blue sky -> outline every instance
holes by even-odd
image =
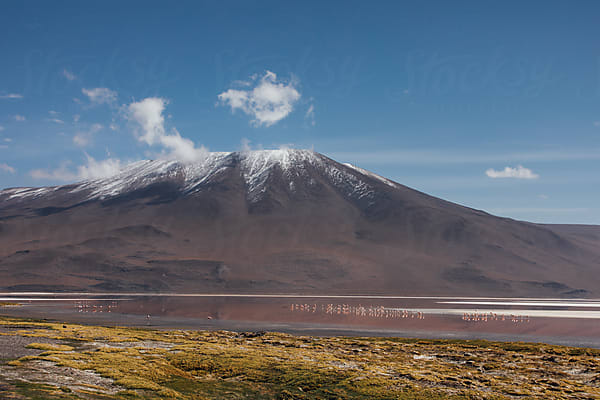
[[[592,1],[461,2],[292,2],[178,2],[176,6],[161,2],[58,2],[4,1],[0,21],[0,188],[60,184],[107,172],[137,159],[183,155],[194,157],[197,152],[238,150],[245,146],[275,148],[283,145],[314,149],[341,162],[350,162],[432,195],[504,216],[539,222],[600,224],[600,3]]]

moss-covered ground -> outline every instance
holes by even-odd
[[[543,344],[450,340],[424,340],[389,338],[311,337],[268,332],[242,333],[222,331],[164,331],[132,328],[95,326],[0,318],[0,339],[9,344],[11,337],[43,338],[56,343],[31,343],[26,347],[39,350],[38,354],[10,360],[0,358],[0,399],[136,399],[140,398],[187,399],[429,399],[579,398],[600,399],[600,351]]]

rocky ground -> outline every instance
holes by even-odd
[[[272,332],[175,331],[93,326],[7,318],[0,318],[0,399],[133,399],[138,398],[211,399],[271,398],[282,399],[449,399],[496,399],[513,398],[600,399],[600,350],[537,344],[476,341],[297,336]]]

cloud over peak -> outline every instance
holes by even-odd
[[[98,161],[86,153],[87,164],[79,165],[74,172],[69,168],[72,163],[68,161],[62,162],[59,168],[50,171],[39,169],[30,171],[30,176],[35,179],[46,180],[55,180],[69,182],[80,180],[105,178],[115,175],[121,170],[124,165],[117,159],[109,158],[104,160]]]
[[[139,142],[152,146],[161,146],[162,150],[158,157],[176,160],[182,162],[193,162],[203,160],[209,151],[201,146],[197,148],[192,140],[182,137],[174,127],[168,133],[164,126],[165,120],[163,113],[168,103],[165,99],[157,97],[150,97],[123,107],[123,114],[128,120],[134,123],[134,133]],[[57,169],[38,169],[30,171],[30,176],[35,179],[61,181],[69,182],[110,177],[118,173],[126,164],[120,160],[109,155],[107,159],[98,161],[86,153],[86,162],[76,167],[71,161],[63,161]],[[92,124],[87,131],[78,131],[73,138],[74,145],[85,147],[91,143],[93,136],[104,127],[100,124]]]
[[[138,140],[144,142],[149,145],[154,145],[161,136],[165,135],[164,120],[163,112],[168,102],[168,101],[162,98],[154,97],[146,98],[138,102],[134,102],[129,105],[127,109],[129,119],[137,123],[141,128],[141,134],[138,135]]]
[[[151,146],[156,145],[162,146],[167,152],[163,152],[163,157],[173,159],[184,162],[194,162],[206,157],[208,151],[202,146],[197,148],[192,140],[182,137],[178,131],[174,128],[167,134],[164,124],[165,121],[163,113],[168,102],[165,98],[151,97],[132,103],[127,107],[127,118],[131,121],[135,122],[139,127],[137,131],[137,140]]]
[[[502,178],[525,179],[535,179],[539,178],[539,175],[534,173],[533,171],[520,165],[514,168],[506,166],[503,170],[495,170],[491,168],[486,171],[486,175],[491,178]]]
[[[98,179],[112,176],[118,173],[123,167],[123,165],[119,159],[109,158],[104,160],[98,161],[86,154],[87,160],[87,164],[78,167],[78,177],[81,179]]]
[[[266,71],[265,75],[257,80],[256,76],[252,77],[251,81],[239,82],[237,84],[250,88],[245,90],[237,89],[230,89],[218,95],[218,99],[222,105],[228,105],[233,112],[238,109],[252,117],[251,123],[256,126],[263,125],[267,127],[271,126],[288,116],[293,110],[295,103],[300,99],[301,95],[296,88],[296,81],[293,79],[287,82],[279,80],[278,82],[276,74],[270,71]]]

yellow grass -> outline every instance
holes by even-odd
[[[65,341],[69,344],[53,345],[32,342],[28,347],[47,351],[39,355],[24,357],[10,364],[26,376],[29,367],[40,360],[49,361],[59,366],[92,371],[112,380],[122,391],[101,398],[112,399],[148,398],[209,399],[267,398],[312,399],[334,398],[381,399],[499,399],[519,397],[536,398],[600,398],[600,351],[542,344],[449,340],[420,340],[389,338],[361,338],[339,337],[323,338],[275,333],[247,334],[222,331],[163,331],[117,327],[106,327],[31,321],[1,318],[0,325],[19,327],[13,334],[29,337],[43,337]],[[39,389],[28,387],[15,389],[15,393],[29,393]],[[49,392],[44,392],[45,398],[63,398]],[[80,398],[76,390],[69,393],[70,398]]]

